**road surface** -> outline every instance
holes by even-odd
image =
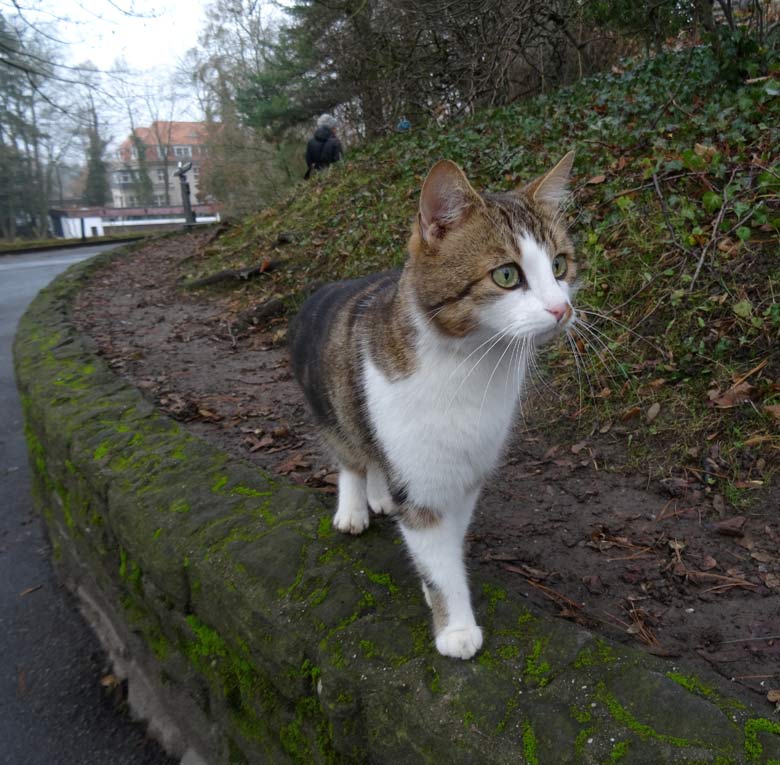
[[[74,600],[55,580],[50,563],[48,544],[30,498],[30,479],[20,406],[13,375],[12,342],[17,322],[36,293],[67,266],[117,245],[102,245],[70,250],[0,256],[0,762],[4,765],[154,765],[171,762],[154,742],[147,739],[143,728],[131,722],[99,681],[108,671],[100,645],[78,612]]]

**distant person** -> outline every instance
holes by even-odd
[[[304,177],[308,180],[313,170],[318,171],[341,159],[343,155],[341,143],[335,133],[336,120],[331,114],[321,114],[317,122],[317,127],[313,136],[307,144],[306,155],[307,170]]]

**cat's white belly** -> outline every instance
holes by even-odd
[[[390,381],[368,360],[365,366],[365,381],[368,412],[377,436],[398,480],[405,486],[409,500],[418,505],[443,510],[462,503],[465,496],[480,488],[488,473],[495,468],[507,439],[516,411],[518,383],[515,370],[508,381],[509,364],[506,358],[495,371],[495,362],[481,364],[463,381],[471,365],[459,366],[457,360],[437,355],[428,358],[414,374],[402,380]]]

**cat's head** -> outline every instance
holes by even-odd
[[[419,304],[427,320],[444,334],[455,337],[503,333],[508,341],[522,335],[541,343],[562,332],[575,317],[571,302],[576,271],[573,245],[567,234],[561,210],[574,157],[570,151],[554,168],[525,186],[512,192],[479,194],[474,190],[462,170],[451,161],[440,161],[432,168],[423,185],[418,214],[410,241],[410,260],[408,264]]]

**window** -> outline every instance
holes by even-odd
[[[165,203],[165,195],[163,194],[155,194],[154,197],[154,204],[157,206],[163,206]]]
[[[164,183],[166,179],[166,173],[164,169],[158,167],[157,172],[157,181],[161,183]]]
[[[134,195],[128,195],[127,200],[127,205],[128,207],[132,207],[136,206],[137,202],[137,197]]]
[[[116,174],[116,179],[118,183],[128,183],[132,182],[132,175],[128,172],[120,172]]]
[[[191,146],[175,146],[174,149],[175,156],[180,157],[191,157]]]

